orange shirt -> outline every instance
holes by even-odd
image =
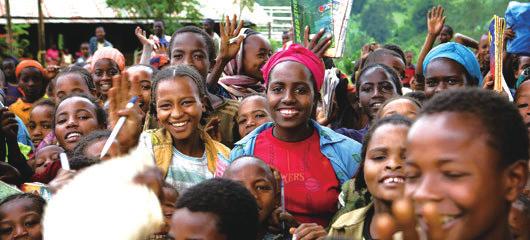
[[[18,98],[17,101],[9,106],[9,110],[21,119],[25,125],[27,125],[29,121],[30,115],[30,110],[33,104],[24,102],[21,98]]]

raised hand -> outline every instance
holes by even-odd
[[[237,21],[237,16],[233,14],[233,18],[231,20],[227,15],[225,18],[225,23],[220,22],[220,45],[219,58],[224,61],[228,61],[234,58],[237,54],[240,48],[241,43],[245,38],[242,36],[238,36],[243,26],[243,21],[241,20]],[[234,38],[237,37],[234,41],[229,41]]]
[[[113,83],[113,87],[109,90],[108,101],[109,99],[108,122],[108,128],[112,130],[117,123],[119,118],[123,116],[127,117],[125,123],[119,133],[117,139],[121,147],[120,151],[122,154],[128,152],[128,150],[136,146],[138,142],[138,139],[141,133],[144,116],[143,112],[139,106],[138,100],[133,107],[129,109],[125,108],[127,104],[133,96],[140,96],[140,81],[138,77],[135,77],[129,80],[129,75],[126,71],[120,76],[116,76],[112,79]]]
[[[421,210],[420,214],[415,213],[412,201],[408,199],[395,200],[392,207],[392,213],[393,217],[387,214],[383,215],[375,215],[375,228],[379,238],[383,240],[392,239],[392,235],[399,229],[403,233],[402,238],[408,240],[418,240],[422,236],[426,236],[420,239],[434,240],[442,240],[446,238],[446,232],[444,232],[441,218],[434,203],[426,203]],[[422,233],[418,232],[418,221],[423,221],[427,229],[421,229]],[[422,215],[421,219],[416,219],[417,215]]]
[[[7,143],[13,142],[17,142],[18,127],[18,123],[16,120],[15,115],[6,108],[1,108],[0,111],[0,130],[2,134],[6,139]]]
[[[427,20],[428,34],[431,34],[435,36],[438,36],[441,32],[443,28],[445,21],[446,17],[442,14],[444,14],[444,8],[439,5],[437,6],[432,8],[427,14]]]
[[[146,31],[141,29],[138,25],[135,29],[135,34],[138,39],[142,45],[146,46],[146,45],[151,47],[152,49],[156,50],[157,48],[156,44],[155,46],[155,41],[150,37],[151,38],[147,38]]]
[[[309,39],[309,34],[310,30],[308,26],[306,26],[304,32],[304,47],[310,50],[314,53],[319,57],[322,57],[326,51],[331,45],[331,41],[332,37],[333,36],[329,35],[322,39],[323,36],[325,32],[323,28],[311,39]]]

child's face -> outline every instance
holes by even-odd
[[[33,145],[36,146],[52,131],[52,125],[54,111],[53,107],[46,105],[40,105],[33,108],[30,114],[30,118],[28,124],[28,128]]]
[[[88,99],[80,97],[72,97],[61,102],[55,114],[55,133],[58,142],[66,151],[72,151],[79,141],[80,141],[81,137],[97,129],[103,128],[97,120],[96,108]]]
[[[489,54],[489,47],[490,47],[488,35],[484,34],[485,35],[482,35],[480,39],[478,48],[478,52],[485,55],[488,54]]]
[[[99,60],[94,64],[93,75],[93,79],[96,86],[97,91],[103,98],[105,101],[109,90],[112,86],[112,78],[115,76],[121,74],[118,65],[113,60],[104,58]]]
[[[439,39],[440,43],[444,43],[449,42],[452,38],[451,34],[450,33],[448,28],[444,27],[443,28],[441,32],[440,31]]]
[[[453,89],[463,88],[468,80],[466,76],[466,71],[463,66],[456,62],[455,61],[443,58],[439,58],[430,62],[427,66],[425,74],[425,94],[427,98],[430,98],[436,94],[443,91]]]
[[[10,59],[5,59],[7,60],[3,60],[2,65],[2,69],[6,77],[6,79],[14,78],[15,76],[16,65],[14,61]]]
[[[141,69],[135,68],[131,69],[126,70],[129,74],[129,78],[133,80],[136,76],[140,80],[141,90],[141,98],[139,103],[141,108],[144,113],[148,113],[149,109],[151,94],[151,82],[152,76],[146,71]]]
[[[226,240],[227,238],[224,234],[220,233],[217,228],[218,224],[218,217],[212,213],[204,212],[191,212],[186,208],[182,208],[174,211],[171,221],[170,232],[170,236],[175,240],[204,239],[206,240],[211,239],[222,240]]]
[[[392,81],[382,68],[375,68],[364,73],[359,79],[360,83],[359,88],[359,101],[362,107],[371,119],[375,117],[377,112],[382,104],[387,100],[397,95],[397,87]]]
[[[418,213],[426,203],[435,203],[438,211],[442,217],[444,231],[448,234],[447,239],[475,239],[506,224],[508,212],[508,202],[505,184],[509,181],[504,169],[500,165],[501,158],[496,150],[490,145],[490,139],[479,120],[475,116],[456,113],[439,113],[422,117],[418,120],[409,131],[405,167],[406,180],[405,189],[405,195],[412,198]]]
[[[264,164],[259,164],[255,161],[248,161],[245,160],[237,161],[229,167],[230,169],[224,177],[240,183],[247,188],[256,200],[258,206],[260,223],[266,223],[272,213],[278,205],[278,199],[275,198],[276,190],[274,187],[274,178],[271,172],[264,169]]]
[[[289,61],[285,61],[276,65],[271,72],[269,82],[267,88],[267,98],[271,112],[272,117],[277,126],[285,129],[294,128],[302,126],[308,122],[311,116],[315,102],[315,92],[311,78],[311,74],[305,66],[297,62]]]
[[[22,70],[19,78],[18,85],[26,95],[24,99],[28,102],[35,102],[43,96],[45,86],[44,83],[44,79],[42,73],[37,69],[33,67],[27,67]]]
[[[404,176],[403,167],[407,133],[409,128],[403,125],[386,124],[376,129],[367,147],[367,151],[363,167],[365,181],[369,192],[377,199],[390,202],[403,196],[404,185]]]
[[[245,136],[253,130],[264,123],[272,121],[271,115],[269,109],[266,98],[257,96],[252,96],[244,100],[239,107],[238,111],[237,120],[239,133],[241,137]]]
[[[93,95],[96,93],[91,91],[87,85],[86,81],[78,74],[67,74],[63,75],[56,79],[54,90],[55,102],[60,102],[61,99],[73,93],[81,93],[94,96]]]
[[[523,204],[517,202],[512,205],[510,210],[509,221],[510,226],[515,240],[526,240],[530,239],[530,217],[528,213],[528,209],[525,211]]]
[[[31,199],[18,199],[7,203],[0,207],[0,239],[4,240],[13,239],[17,239],[42,240],[42,227],[41,223],[42,215],[37,212]]]
[[[530,136],[530,81],[524,81],[517,90],[517,96],[515,100],[516,105],[519,111],[519,113],[522,117],[527,127],[529,136]]]
[[[89,144],[85,150],[85,154],[88,158],[93,159],[107,160],[116,157],[120,155],[120,147],[119,142],[115,140],[111,145],[111,146],[107,153],[104,157],[100,159],[100,155],[107,140],[107,138],[103,138]]]
[[[36,174],[40,174],[44,172],[48,165],[60,159],[59,156],[60,152],[61,154],[65,150],[58,146],[54,145],[50,145],[50,146],[45,147],[36,152],[35,157],[35,165],[34,169]]]
[[[171,219],[176,209],[176,204],[178,196],[178,194],[176,190],[165,187],[163,187],[162,190],[163,197],[163,201],[161,203],[162,211],[164,215],[164,224],[158,234],[166,234],[169,232],[171,223]]]
[[[380,112],[379,113],[379,118],[381,118],[392,115],[397,114],[404,116],[410,119],[415,120],[420,109],[419,108],[416,104],[407,99],[398,99],[390,102],[382,108]]]
[[[516,74],[516,76],[514,77],[518,78],[521,74],[523,70],[530,67],[530,57],[528,56],[520,56],[519,59],[519,65]]]
[[[189,139],[191,135],[197,133],[197,131],[204,108],[202,101],[199,96],[199,92],[197,87],[193,80],[188,77],[176,77],[172,79],[167,79],[159,82],[156,92],[156,106],[157,116],[159,124],[170,132],[174,140],[184,140]]]
[[[271,47],[269,41],[262,36],[258,34],[249,36],[245,41],[243,53],[243,74],[258,80],[263,80],[263,75],[261,69],[270,57],[272,53]]]
[[[89,55],[89,44],[83,44],[80,46],[80,50],[83,56],[85,56]]]
[[[207,46],[202,37],[202,36],[196,33],[187,32],[176,35],[173,41],[172,49],[171,53],[171,65],[186,65],[194,67],[201,75],[205,80],[210,68],[210,61],[207,50]]]

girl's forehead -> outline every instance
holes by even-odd
[[[103,58],[98,60],[97,60],[95,64],[94,63],[94,68],[97,69],[114,68],[118,69],[118,64],[113,60],[109,58]]]
[[[73,97],[71,97],[64,100],[60,103],[57,109],[57,112],[61,112],[58,110],[61,110],[65,108],[69,108],[65,110],[77,110],[76,108],[72,108],[71,109],[72,105],[77,104],[87,105],[91,106],[91,109],[82,108],[85,110],[90,110],[94,111],[95,109],[94,103],[93,103],[88,99],[83,97],[75,96]]]
[[[361,84],[365,82],[392,82],[391,77],[384,69],[379,67],[375,67],[366,71],[361,77],[360,75],[359,81]]]

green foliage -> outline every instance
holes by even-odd
[[[197,21],[201,19],[202,15],[200,12],[198,0],[181,0],[177,1],[173,0],[106,0],[107,5],[118,10],[124,10],[136,17],[140,18],[159,19],[163,19],[166,24],[166,32],[172,32],[182,25],[178,24],[180,20]]]
[[[239,3],[239,7],[240,7],[239,11],[239,15],[241,15],[242,12],[245,7],[252,11],[254,10],[254,6],[255,0],[234,0],[234,3]]]
[[[264,6],[290,6],[291,0],[256,0],[257,3]]]
[[[0,46],[2,46],[2,48],[5,48],[7,53],[14,56],[18,58],[23,56],[23,54],[27,49],[27,48],[30,44],[29,40],[25,37],[29,36],[28,30],[30,26],[29,24],[13,24],[12,26],[13,38],[12,46],[13,52],[10,52],[8,47],[8,43],[6,42],[6,38],[0,38]],[[7,26],[4,26],[6,33],[7,31]]]
[[[426,18],[428,10],[437,4],[445,8],[446,23],[452,27],[454,31],[478,39],[487,31],[488,23],[494,14],[504,16],[509,0],[396,0],[354,0],[350,22],[347,33],[346,45],[343,58],[335,59],[335,63],[344,73],[351,74],[352,61],[358,60],[362,46],[371,42],[376,41],[382,44],[391,43],[399,45],[405,51],[412,51],[417,56],[421,49],[427,32],[427,22]]]

